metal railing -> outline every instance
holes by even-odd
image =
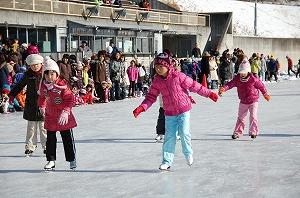
[[[149,22],[167,24],[181,25],[200,26],[209,26],[206,19],[209,15],[195,13],[163,11],[159,10],[154,10],[148,11],[135,7],[128,7],[124,6],[120,7],[109,5],[101,5],[99,8],[99,14],[90,16],[93,18],[112,19],[113,14],[118,10],[122,9],[126,9],[126,16],[118,19],[120,20],[133,21],[137,21],[138,16],[142,12],[148,12],[148,17],[142,20],[145,22]],[[82,2],[82,3],[60,1],[58,0],[9,0],[5,1],[0,1],[0,9],[11,10],[15,10],[31,12],[44,13],[65,15],[76,16],[82,16],[83,11],[87,10],[86,8],[95,6],[95,4],[91,3]]]

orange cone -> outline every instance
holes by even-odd
[[[202,83],[202,87],[203,86],[207,88],[207,84],[206,75],[204,73],[203,78],[201,85]]]

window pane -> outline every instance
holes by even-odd
[[[6,33],[7,35],[6,27],[0,27],[0,43],[2,40],[2,43],[4,39],[5,40],[7,38]]]
[[[21,44],[22,43],[26,43],[27,42],[26,39],[26,29],[24,28],[20,28],[18,29],[19,39],[19,43]]]
[[[36,29],[28,29],[28,42],[31,43],[37,43],[37,33]]]
[[[17,39],[17,28],[11,27],[8,28],[9,32],[9,38],[10,40],[15,39]]]
[[[124,48],[123,49],[124,53],[133,53],[133,38],[122,38],[124,39],[124,43],[123,44]]]
[[[71,47],[70,51],[72,51],[73,52],[78,50],[79,46],[79,36],[71,36]]]
[[[123,40],[122,42],[123,38],[122,37],[118,37],[116,40],[116,46],[118,49],[118,50],[122,52],[123,50]]]
[[[137,53],[141,53],[142,51],[142,39],[141,38],[137,38],[136,43],[136,47]]]
[[[102,40],[101,37],[96,37],[95,40],[94,47],[94,51],[97,52],[101,50],[102,50],[102,46],[101,41]]]
[[[107,52],[107,48],[109,45],[111,40],[112,42],[113,40],[113,38],[111,37],[104,37],[103,39],[102,46],[102,50],[106,50]]]

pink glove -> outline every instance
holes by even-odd
[[[209,96],[209,98],[215,102],[217,102],[218,98],[218,95],[216,93],[212,92],[211,92]]]
[[[68,112],[64,111],[63,110],[59,118],[58,123],[60,125],[66,125],[68,122],[68,116],[69,116]]]
[[[44,117],[45,115],[45,108],[39,107],[39,110],[42,116]]]
[[[140,106],[136,108],[133,112],[134,117],[137,118],[139,114],[145,111],[143,107],[141,106]]]

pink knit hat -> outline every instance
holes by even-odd
[[[170,69],[171,68],[173,67],[172,63],[170,62],[172,62],[170,56],[166,53],[162,53],[158,54],[154,60],[154,65],[159,64],[160,64]]]
[[[239,66],[238,74],[239,73],[250,73],[251,71],[251,69],[249,61],[246,59],[245,58]]]

